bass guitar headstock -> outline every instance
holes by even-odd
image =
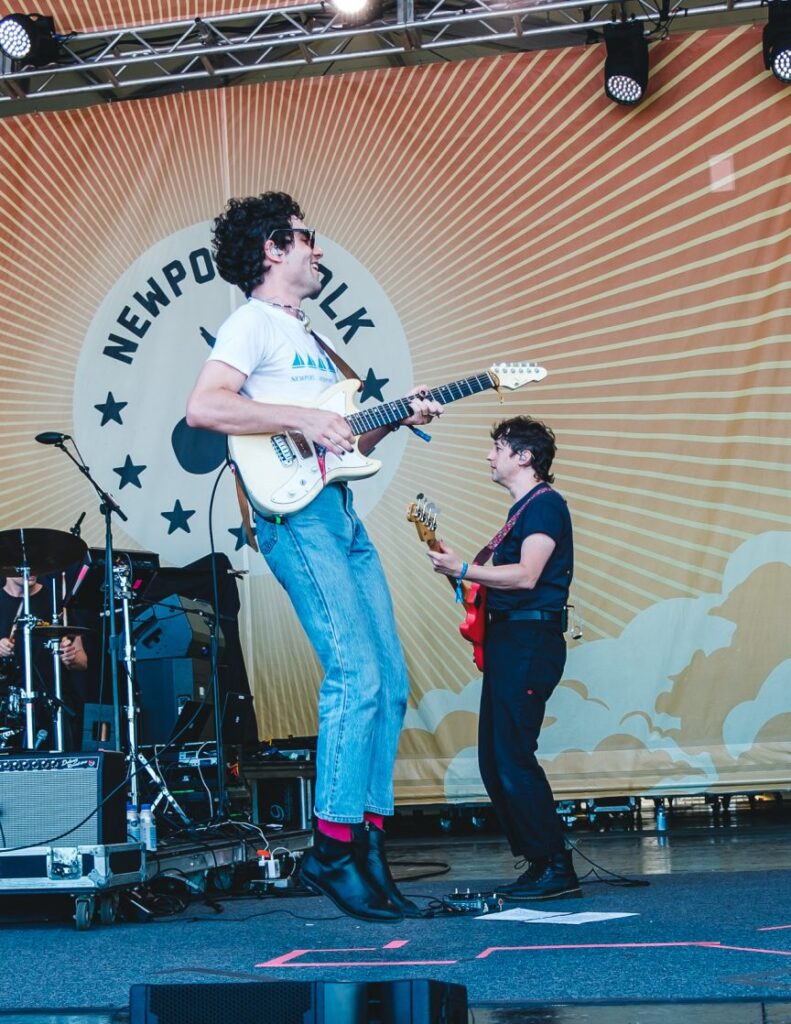
[[[415,524],[420,540],[430,545],[435,544],[439,510],[437,506],[426,498],[424,494],[419,493],[414,502],[410,503],[407,510],[407,520]]]
[[[548,371],[534,362],[503,362],[495,364],[489,368],[488,372],[492,378],[496,389],[503,388],[510,390],[519,389],[528,383],[541,381],[547,376]]]

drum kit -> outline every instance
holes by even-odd
[[[60,644],[65,637],[69,639],[91,632],[87,627],[68,625],[62,599],[58,593],[57,574],[63,574],[67,568],[84,560],[87,550],[85,542],[73,534],[49,529],[20,529],[0,531],[0,575],[21,580],[21,603],[14,625],[14,632],[21,636],[22,657],[18,655],[19,641],[15,643],[15,651],[0,667],[0,749],[20,743],[24,748],[33,749],[47,737],[47,729],[36,729],[36,704],[52,707],[55,727],[54,744],[58,751],[64,750],[63,713],[67,709],[62,698]],[[41,620],[31,613],[31,581],[46,575],[52,575],[52,621]],[[52,693],[39,693],[34,688],[34,647],[41,643],[51,651],[53,663]]]

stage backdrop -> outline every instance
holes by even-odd
[[[480,681],[456,628],[460,616],[446,581],[434,575],[404,509],[419,491],[441,505],[440,534],[469,556],[499,527],[510,499],[489,481],[485,458],[492,422],[525,411],[546,420],[558,434],[557,486],[569,501],[576,529],[577,567],[573,596],[585,639],[571,643],[565,679],[550,702],[540,751],[559,796],[783,787],[791,774],[791,681],[789,475],[789,256],[791,252],[791,112],[788,91],[762,70],[760,28],[690,35],[652,44],[650,97],[635,110],[614,106],[602,96],[603,49],[595,47],[212,91],[0,122],[2,173],[2,403],[0,526],[68,527],[86,510],[84,535],[96,546],[103,541],[95,497],[65,456],[32,440],[42,430],[72,433],[97,478],[115,492],[130,521],[115,531],[118,547],[154,549],[170,564],[183,564],[209,550],[209,495],[223,456],[223,443],[185,429],[184,403],[219,325],[241,297],[217,277],[209,249],[209,223],[228,197],[284,188],[300,198],[324,248],[325,286],[310,315],[364,379],[363,407],[402,395],[411,382],[437,384],[480,370],[501,359],[538,360],[549,376],[500,402],[492,392],[449,407],[428,445],[403,431],[381,445],[384,471],[354,491],[388,574],[413,682],[397,773],[399,799],[408,802],[472,799],[483,794],[474,758]],[[243,584],[243,633],[263,736],[313,733],[319,668],[286,599],[244,539],[229,473],[219,485],[213,518],[216,541],[249,576]]]

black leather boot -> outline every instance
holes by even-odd
[[[378,888],[360,867],[353,844],[342,842],[316,831],[313,846],[303,857],[299,875],[306,887],[319,894],[327,896],[344,913],[363,920],[392,922],[401,920],[403,915],[395,907],[389,906]]]
[[[530,901],[577,897],[582,896],[580,885],[574,869],[571,850],[563,850],[531,864],[531,866],[517,882],[501,891],[506,899],[512,901]],[[540,864],[542,868],[539,874],[538,868]],[[537,867],[533,871],[533,864]]]
[[[392,876],[385,854],[385,839],[384,832],[367,822],[352,826],[353,841],[359,862],[385,898],[405,918],[421,918],[431,916],[430,911],[423,910],[399,891]]]

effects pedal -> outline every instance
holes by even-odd
[[[502,911],[504,902],[502,898],[496,893],[485,895],[479,892],[473,894],[469,888],[463,893],[457,889],[452,893],[447,895],[443,901],[445,911],[449,913],[462,914],[483,914]]]

